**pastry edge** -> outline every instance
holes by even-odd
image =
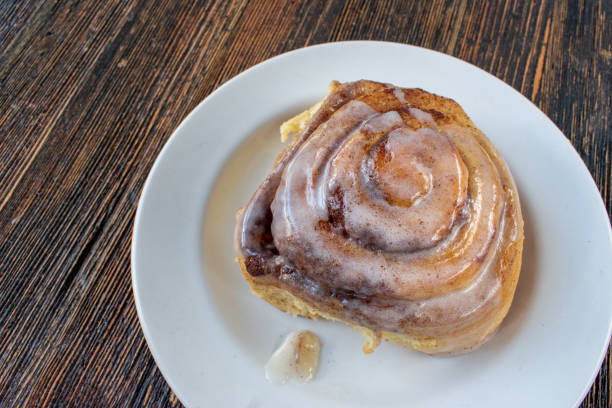
[[[444,350],[448,346],[445,341],[430,337],[420,337],[385,331],[376,332],[366,327],[358,325],[331,315],[319,309],[315,306],[284,289],[272,284],[265,284],[256,282],[246,269],[245,258],[236,258],[243,276],[253,293],[281,311],[292,315],[316,320],[320,317],[329,320],[342,322],[361,332],[366,340],[362,349],[365,354],[371,354],[383,340],[391,342],[411,349],[434,355],[455,355],[468,352],[487,342],[495,333],[507,314],[514,296],[514,290],[510,293],[504,293],[501,309],[497,317],[482,340],[467,349],[450,352],[437,350]],[[512,246],[519,251],[514,259],[513,265],[508,269],[508,276],[517,281],[522,261],[522,243],[517,242]]]

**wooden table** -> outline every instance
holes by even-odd
[[[137,201],[146,176],[162,146],[186,114],[218,86],[245,69],[274,55],[307,45],[348,39],[373,39],[409,43],[444,52],[477,65],[513,86],[543,110],[573,143],[596,181],[610,214],[612,56],[610,24],[612,5],[611,1],[454,1],[377,2],[351,1],[212,1],[199,3],[175,1],[63,1],[17,0],[0,2],[0,348],[0,407],[40,407],[181,406],[157,369],[140,330],[130,285],[130,242]],[[610,407],[610,353],[582,407]]]

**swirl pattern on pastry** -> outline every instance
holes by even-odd
[[[344,321],[360,328],[374,339],[382,337],[432,354],[462,352],[478,346],[491,336],[507,312],[518,280],[523,237],[521,212],[515,185],[507,166],[497,151],[454,101],[416,89],[406,89],[369,81],[358,81],[335,86],[288,149],[280,156],[274,169],[239,216],[236,232],[237,251],[244,275],[254,292],[282,310],[308,317],[320,316]]]

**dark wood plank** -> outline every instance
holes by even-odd
[[[0,11],[0,225],[0,406],[148,406],[180,406],[155,366],[140,331],[131,293],[129,257],[131,226],[140,190],[153,161],[172,131],[194,106],[222,83],[243,70],[274,55],[307,45],[337,40],[372,39],[410,43],[454,55],[493,73],[532,100],[556,123],[580,153],[602,193],[609,215],[612,211],[609,121],[611,101],[612,38],[609,25],[612,3],[603,1],[559,2],[484,1],[350,2],[267,1],[151,2],[136,0],[47,2],[32,0],[1,3]],[[610,407],[610,353],[582,407]]]

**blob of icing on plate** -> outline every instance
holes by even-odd
[[[265,367],[266,378],[271,382],[283,384],[291,380],[297,380],[301,382],[309,382],[315,377],[318,367],[321,344],[317,335],[307,330],[301,330],[290,333],[278,349],[272,355]]]

